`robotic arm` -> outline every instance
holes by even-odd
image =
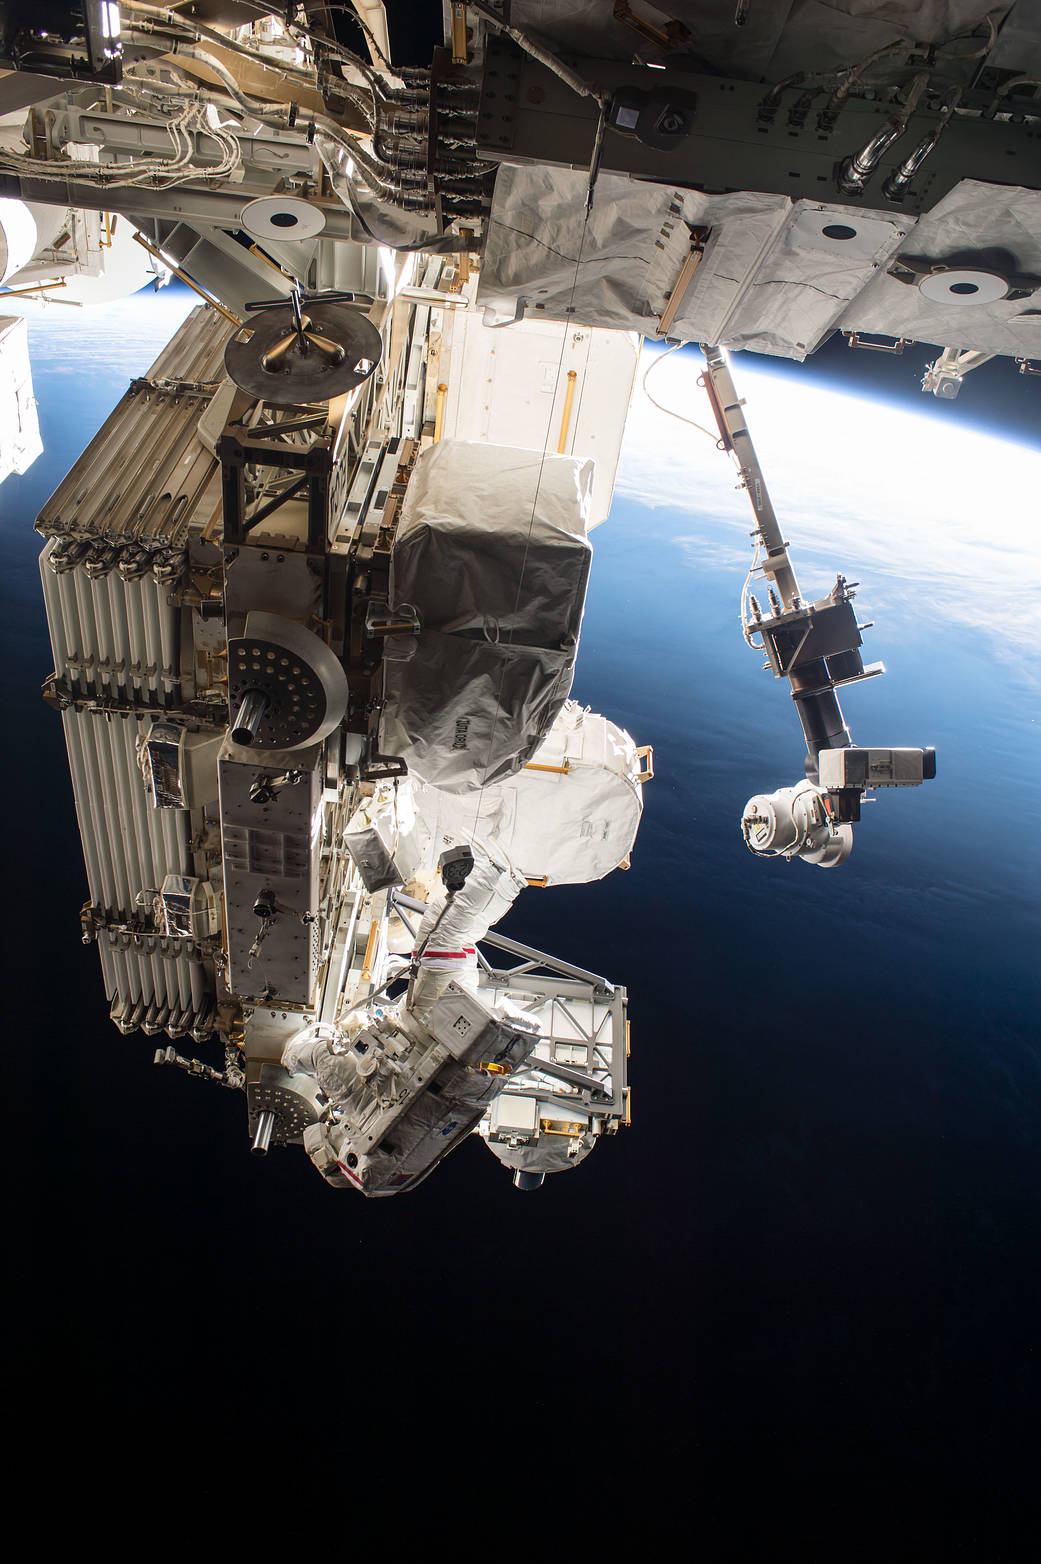
[[[775,677],[787,679],[806,742],[805,779],[794,786],[752,797],[745,806],[741,826],[749,850],[763,856],[799,857],[825,868],[844,862],[852,848],[852,826],[860,817],[860,801],[868,788],[918,785],[935,775],[934,749],[861,749],[853,746],[836,689],[884,673],[884,664],[865,665],[861,656],[861,633],[852,604],[855,586],[839,575],[830,595],[808,605],[802,598],[723,350],[703,345],[707,368],[701,382],[707,391],[720,436],[720,448],[732,453],[755,515],[755,554],[742,598],[743,632],[749,645],[762,650]],[[765,580],[769,611],[765,613],[748,588],[756,571]]]

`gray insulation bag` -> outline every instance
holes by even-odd
[[[418,635],[388,637],[385,648],[381,752],[402,756],[419,779],[449,791],[465,792],[512,775],[527,764],[570,692],[591,558],[586,532],[592,488],[593,463],[570,457],[481,444],[444,441],[422,453],[410,482],[391,556],[391,608],[415,608],[422,628]]]

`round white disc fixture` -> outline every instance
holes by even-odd
[[[243,229],[256,240],[301,240],[315,237],[325,228],[326,219],[321,210],[310,203],[297,197],[275,195],[256,199],[244,206],[240,219]]]
[[[978,269],[953,269],[933,273],[921,279],[918,290],[926,297],[935,302],[956,305],[975,305],[991,303],[1004,298],[1009,291],[1009,284],[1000,274]]]
[[[868,217],[859,212],[843,208],[804,210],[792,223],[788,233],[789,242],[797,249],[809,249],[842,256],[850,265],[873,259],[881,250],[891,251],[905,232],[908,225],[878,217]]]

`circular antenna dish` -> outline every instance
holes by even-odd
[[[378,330],[362,313],[342,303],[315,300],[297,308],[293,303],[264,310],[252,317],[231,339],[225,351],[225,368],[230,378],[242,390],[273,405],[284,406],[328,401],[357,387],[373,373],[382,356],[382,340]]]
[[[919,291],[926,297],[935,302],[946,304],[978,305],[991,303],[1002,299],[1009,293],[1009,285],[1005,278],[996,273],[974,269],[953,269],[942,271],[936,271],[922,278],[919,284]]]
[[[256,240],[302,240],[316,237],[324,230],[326,223],[325,215],[321,210],[305,200],[287,196],[268,196],[251,201],[243,209],[240,219],[243,230]]]

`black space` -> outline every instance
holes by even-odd
[[[434,49],[444,45],[444,30],[442,6],[433,0],[389,0],[386,7],[392,59],[398,64],[406,66],[425,67],[430,64]]]

